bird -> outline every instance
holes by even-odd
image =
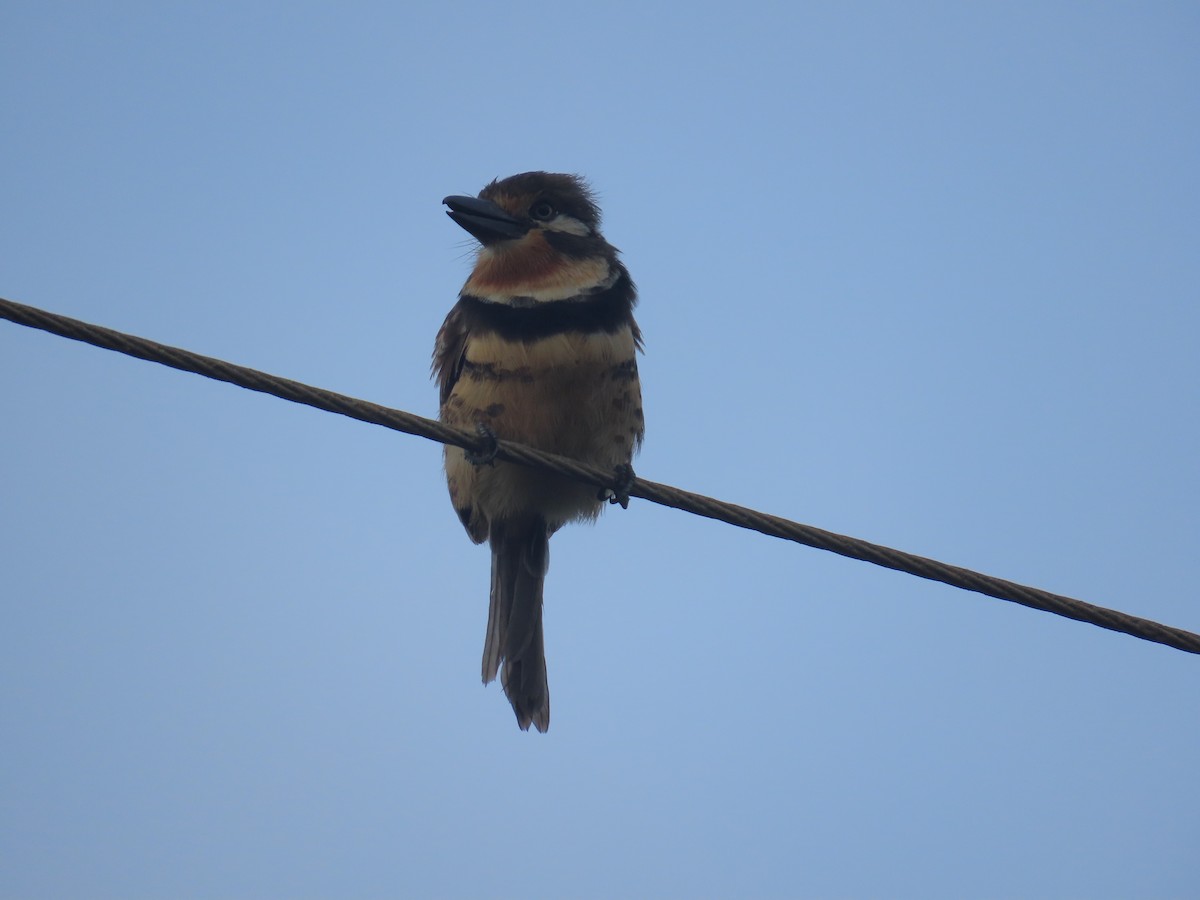
[[[596,520],[606,500],[626,505],[633,480],[632,459],[644,439],[644,418],[636,354],[642,350],[642,336],[633,314],[638,292],[617,250],[600,234],[600,211],[590,185],[578,175],[533,171],[491,181],[475,196],[453,195],[443,199],[449,217],[479,242],[473,268],[438,333],[431,367],[439,389],[439,420],[493,439],[509,440],[614,471],[617,490],[597,493],[596,488],[549,472],[492,459],[447,444],[443,462],[452,505],[473,543],[489,543],[491,554],[489,609],[482,663],[484,685],[499,677],[521,730],[549,728],[550,706],[543,636],[543,583],[548,569],[550,536],[568,522]]]

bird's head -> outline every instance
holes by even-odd
[[[599,233],[600,212],[585,181],[577,175],[529,172],[490,182],[476,197],[454,195],[443,199],[451,218],[480,242],[479,257],[463,292],[488,300],[507,303],[542,302],[566,299],[611,285],[619,273],[616,250]]]

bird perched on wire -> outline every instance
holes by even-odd
[[[530,172],[491,182],[476,196],[445,197],[448,215],[481,243],[474,267],[437,336],[432,368],[440,389],[441,421],[616,471],[617,490],[597,493],[597,488],[540,470],[492,460],[447,445],[445,467],[452,504],[473,542],[488,541],[492,552],[490,603],[482,666],[485,684],[498,674],[521,728],[545,731],[549,724],[549,698],[544,651],[542,605],[550,535],[569,521],[595,519],[605,499],[625,505],[633,474],[630,462],[644,435],[643,413],[635,352],[641,349],[641,335],[633,316],[636,288],[613,246],[599,233],[600,212],[585,181],[575,175]]]

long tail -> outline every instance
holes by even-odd
[[[549,561],[549,535],[546,522],[539,517],[514,521],[496,522],[491,525],[489,543],[492,550],[492,566],[489,616],[482,665],[483,680],[485,684],[495,679],[503,660],[502,685],[522,729],[527,730],[532,723],[538,731],[545,732],[549,724],[549,699],[542,626],[543,584]]]

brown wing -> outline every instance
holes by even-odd
[[[469,333],[466,321],[458,303],[447,316],[436,338],[431,370],[439,385],[439,420],[448,421],[447,402],[463,370]],[[487,539],[488,527],[487,521],[475,515],[472,500],[476,474],[474,467],[465,463],[462,449],[449,446],[444,448],[448,486],[454,508],[467,533],[476,544]],[[456,422],[460,427],[464,422]]]
[[[432,364],[432,372],[439,385],[439,405],[443,407],[462,371],[468,334],[460,307],[457,303],[447,316],[437,335]]]

